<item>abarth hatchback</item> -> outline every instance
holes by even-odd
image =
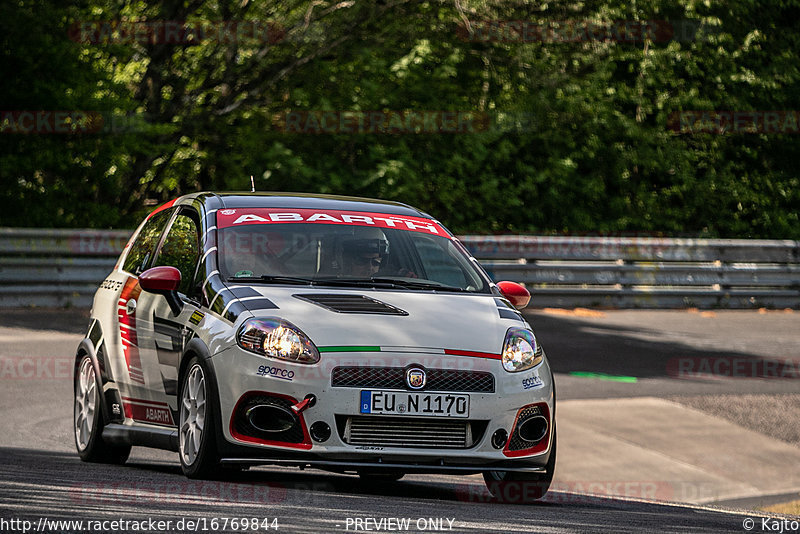
[[[520,310],[531,298],[525,288],[512,282],[494,283],[467,249],[439,221],[407,205],[370,199],[279,193],[197,193],[178,198],[156,209],[137,229],[95,295],[88,332],[78,347],[75,364],[74,437],[81,459],[124,464],[133,445],[177,451],[184,474],[193,478],[211,477],[221,469],[271,464],[315,468],[391,481],[410,473],[482,474],[491,493],[509,500],[540,499],[551,483],[556,460],[555,385],[545,353]]]

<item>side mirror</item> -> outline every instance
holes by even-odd
[[[177,268],[169,266],[158,266],[147,270],[139,275],[139,284],[143,290],[151,293],[163,295],[166,299],[174,315],[178,315],[182,311],[183,304],[177,293],[181,280],[181,273]]]
[[[518,309],[522,309],[526,307],[530,301],[531,296],[528,290],[519,283],[508,281],[501,281],[496,284],[502,295],[514,305]]]

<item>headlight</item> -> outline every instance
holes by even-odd
[[[242,348],[265,356],[299,363],[310,364],[318,362],[320,358],[319,351],[307,336],[299,329],[287,321],[276,319],[254,319],[244,321],[237,334],[237,342]]]
[[[536,366],[543,361],[543,350],[538,344],[534,334],[529,330],[521,328],[513,327],[508,330],[505,338],[502,356],[502,363],[505,370],[509,372],[517,372],[526,370]]]

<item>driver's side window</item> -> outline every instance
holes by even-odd
[[[173,212],[172,210],[165,210],[151,216],[145,224],[134,242],[124,261],[122,269],[137,276],[142,272],[148,268],[154,252],[165,226]]]
[[[170,228],[158,253],[154,266],[160,266],[164,265],[175,267],[181,272],[181,283],[177,291],[190,295],[197,265],[200,258],[200,250],[198,226],[195,218],[191,212],[185,211],[177,215]]]

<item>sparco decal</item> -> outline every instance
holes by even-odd
[[[541,387],[544,385],[540,377],[536,375],[527,378],[523,378],[522,381],[523,389],[527,390],[536,388]]]
[[[295,371],[269,366],[262,366],[264,365],[258,367],[258,371],[255,373],[259,376],[269,376],[273,378],[284,379],[282,380],[292,381],[295,375]]]
[[[138,283],[138,279],[130,277],[126,281],[119,298],[117,311],[119,323],[123,351],[131,380],[144,385],[144,377],[138,347],[138,341],[136,331],[136,323],[135,312],[128,314],[128,304],[130,300],[138,299],[141,292],[141,289]]]
[[[253,224],[310,223],[340,225],[373,226],[381,228],[405,230],[450,237],[448,233],[435,221],[420,217],[400,216],[368,212],[318,210],[308,209],[300,209],[290,210],[269,208],[254,209],[221,210],[217,215],[217,222],[219,228],[234,226]]]

